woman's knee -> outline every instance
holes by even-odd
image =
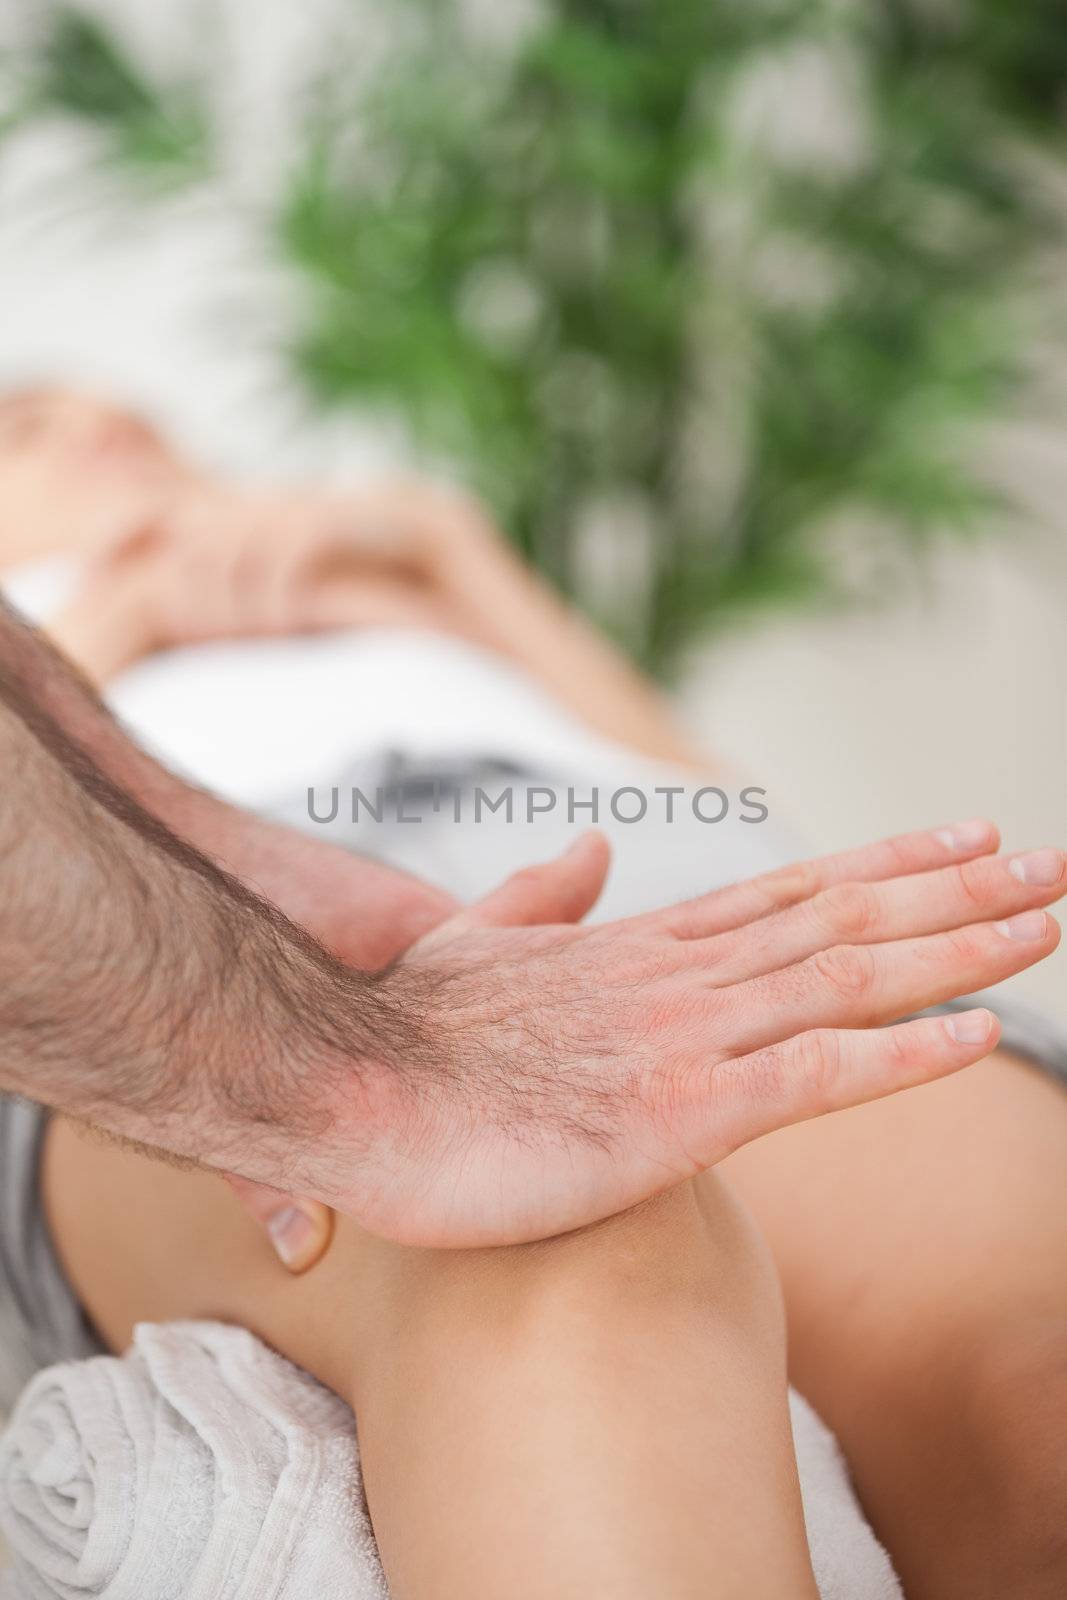
[[[694,1329],[713,1323],[738,1329],[748,1339],[766,1338],[770,1347],[785,1342],[777,1279],[767,1250],[747,1212],[722,1183],[710,1178],[684,1184],[619,1215],[574,1232],[522,1246],[466,1251],[397,1251],[391,1257],[386,1288],[377,1301],[385,1310],[383,1337],[435,1347],[489,1343],[497,1350],[521,1348],[527,1341],[542,1344],[551,1335],[578,1341],[584,1329],[604,1328],[606,1319],[635,1330],[668,1321]]]

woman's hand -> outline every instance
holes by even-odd
[[[469,620],[448,581],[451,561],[487,531],[476,510],[456,496],[424,486],[395,483],[344,495],[306,492],[236,493],[197,485],[146,522],[106,543],[93,559],[81,589],[51,630],[59,643],[99,682],[151,653],[205,640],[274,636],[362,627],[418,627],[458,633],[469,631]]]

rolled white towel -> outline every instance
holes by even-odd
[[[22,1394],[0,1443],[0,1531],[9,1548],[11,1600],[81,1600],[92,1595],[114,1600],[383,1600],[386,1592],[363,1498],[352,1412],[341,1400],[243,1330],[210,1323],[138,1326],[128,1355],[60,1364],[37,1374]]]
[[[12,1560],[5,1600],[383,1600],[388,1596],[363,1498],[353,1414],[341,1400],[240,1328],[191,1322],[138,1327],[127,1355],[60,1364],[38,1374],[25,1390],[0,1441],[0,1528]],[[887,1559],[861,1515],[833,1438],[802,1399],[791,1396],[793,1426],[814,1568],[823,1600],[902,1600]]]

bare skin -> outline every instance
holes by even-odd
[[[54,1236],[72,1280],[95,1323],[117,1349],[137,1319],[217,1315],[245,1323],[349,1398],[360,1420],[370,1507],[390,1578],[399,1596],[514,1593],[517,1551],[532,1595],[586,1591],[608,1568],[613,1595],[802,1595],[812,1593],[797,1505],[784,1399],[785,1342],[759,1233],[739,1224],[728,1186],[708,1173],[632,1215],[550,1242],[507,1250],[439,1253],[384,1244],[340,1218],[330,1250],[301,1278],[271,1271],[268,1245],[210,1178],[156,1167],[145,1156],[83,1141],[62,1123],[51,1129],[45,1185]],[[928,1438],[931,1373],[905,1360],[887,1332],[864,1210],[846,1185],[843,1202],[856,1251],[820,1260],[828,1227],[840,1208],[831,1142],[816,1183],[817,1158],[759,1164],[757,1141],[739,1175],[784,1266],[796,1238],[798,1199],[814,1197],[799,1231],[809,1255],[797,1292],[784,1276],[789,1322],[809,1311],[813,1326],[798,1333],[794,1377],[839,1427],[875,1525],[904,1571],[937,1596],[936,1573],[960,1562],[923,1506],[899,1505],[902,1457],[886,1451],[881,1375],[902,1398],[900,1452],[915,1448],[906,1418]],[[1008,1216],[1032,1223],[1052,1199],[1059,1091],[1033,1077],[1047,1101],[1021,1108],[1014,1094],[973,1115],[975,1137],[1003,1141],[1009,1111],[1022,1168],[1005,1167],[1017,1188],[1026,1172],[1035,1180]],[[895,1028],[926,1076],[960,1056],[945,1018]],[[1031,1538],[1036,1503],[1029,1496],[1012,1558],[1052,1560]],[[908,1163],[906,1136],[885,1181],[923,1184],[926,1158]],[[970,885],[1020,879],[1000,857],[971,863]],[[872,890],[886,904],[916,898],[916,879],[898,878]],[[855,1319],[857,1270],[872,1291],[871,1327]],[[866,1144],[855,1159],[871,1190],[878,1152]],[[823,880],[864,870],[849,859],[817,868]],[[967,1500],[940,1483],[949,1508],[966,1526]],[[930,1246],[930,1282],[944,1291],[944,1258]],[[931,893],[961,881],[951,871],[926,875]],[[881,1251],[900,1293],[900,1247]],[[1009,1484],[1017,1467],[1000,1439],[999,1467]],[[755,923],[773,938],[774,911]],[[709,1504],[724,1508],[721,1522],[707,1519]]]
[[[148,422],[128,410],[71,389],[44,386],[0,397],[0,475],[4,484],[0,508],[0,566],[61,554],[89,554],[124,531],[143,526],[191,488],[197,476]]]
[[[393,1600],[543,1600],[547,1596],[605,1594],[616,1600],[751,1600],[817,1600],[804,1534],[786,1402],[784,1320],[771,1261],[750,1219],[720,1184],[687,1185],[625,1216],[557,1240],[503,1250],[434,1252],[394,1247],[340,1217],[330,1251],[300,1279],[283,1274],[256,1227],[217,1180],[109,1147],[58,1121],[48,1137],[45,1187],[51,1223],[66,1269],[107,1343],[120,1351],[137,1320],[206,1315],[245,1324],[349,1400],[357,1415],[368,1503]]]
[[[349,967],[144,812],[26,699],[25,683],[53,667],[47,650],[15,621],[0,617],[0,646],[17,660],[0,678],[0,744],[15,775],[2,817],[5,878],[0,914],[6,997],[0,1020],[0,1085],[132,1139],[334,1205],[371,1230],[405,1243],[454,1246],[517,1243],[589,1224],[683,1181],[769,1129],[903,1088],[977,1060],[995,1045],[995,1021],[984,1011],[963,1024],[888,1023],[898,1016],[1022,971],[1055,949],[1060,928],[1043,908],[1061,895],[1066,861],[1056,850],[990,864],[963,835],[926,833],[846,857],[777,871],[654,913],[592,927],[559,920],[559,896],[532,922],[516,922],[538,872],[529,870],[419,939],[380,975]],[[591,834],[558,858],[547,879],[573,878],[595,896],[607,865],[604,843]],[[865,871],[870,888],[847,883]]]
[[[1059,1597],[1066,1580],[1062,1418],[1067,1412],[1062,1351],[1067,1343],[1062,1175],[1067,1157],[1067,1095],[1029,1068],[998,1051],[978,1068],[865,1107],[820,1118],[755,1141],[719,1165],[718,1173],[747,1199],[772,1250],[786,1298],[791,1376],[835,1428],[849,1456],[868,1515],[890,1550],[912,1597]],[[328,1237],[328,1213],[310,1205],[301,1212],[294,1266],[313,1261]],[[115,1258],[94,1258],[86,1282],[105,1298]],[[156,1315],[145,1275],[127,1315]],[[626,728],[627,701],[621,688],[608,725]],[[522,609],[520,585],[497,617]],[[639,724],[621,736],[647,749]],[[187,1314],[197,1306],[168,1304],[162,1314]],[[256,1201],[264,1218],[273,1206],[261,1190]]]
[[[834,1115],[768,1137],[731,1156],[717,1171],[751,1208],[774,1255],[788,1308],[790,1377],[836,1432],[849,1461],[863,1505],[898,1569],[909,1600],[1055,1600],[1067,1587],[1067,1220],[1062,1200],[1067,1162],[1067,1092],[1032,1067],[999,1050],[968,1072],[871,1106]]]
[[[780,1379],[786,1344],[776,1305],[779,1274],[788,1315],[790,1375],[837,1431],[868,1513],[912,1596],[1055,1596],[1062,1588],[1059,1350],[1064,1315],[1061,1183],[1067,1124],[1062,1091],[1000,1053],[969,1074],[759,1140],[695,1183],[696,1224],[682,1189],[624,1219],[546,1244],[489,1252],[414,1252],[373,1239],[342,1218],[330,1251],[302,1278],[281,1274],[264,1239],[210,1176],[167,1168],[54,1123],[48,1145],[46,1192],[54,1235],[81,1299],[113,1348],[123,1349],[135,1320],[207,1315],[244,1323],[343,1394],[357,1410],[372,1516],[396,1595],[587,1593],[590,1573],[605,1581],[604,1552],[622,1557],[611,1594],[802,1596],[809,1593]],[[741,1193],[759,1219],[758,1235],[739,1219],[729,1194]],[[761,1236],[770,1243],[777,1273],[769,1276]]]

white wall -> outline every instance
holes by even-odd
[[[683,687],[681,699],[691,727],[742,769],[746,780],[765,784],[782,812],[793,816],[819,849],[932,823],[988,814],[1000,824],[1007,846],[1067,842],[1067,541],[1035,527],[977,555],[956,552],[940,561],[926,592],[874,614],[782,620],[703,652]],[[1067,1020],[1067,952],[1062,951],[1013,986]],[[1058,440],[1045,465],[1046,482],[1058,486],[1057,509],[1067,488],[1067,472]]]

